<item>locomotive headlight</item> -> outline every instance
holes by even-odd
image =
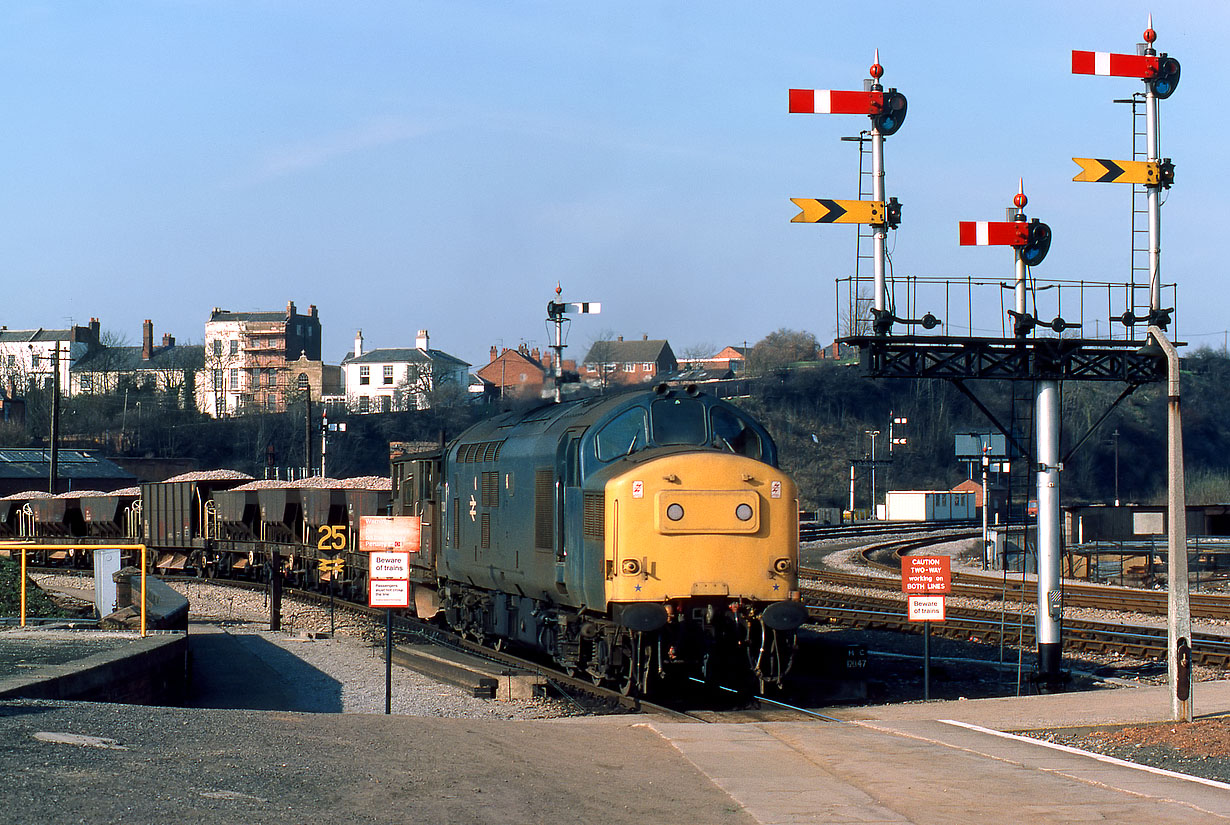
[[[684,516],[684,508],[679,503],[672,503],[667,507],[666,512],[668,519],[675,521],[680,521]]]
[[[741,521],[748,521],[752,519],[754,515],[753,507],[746,503],[741,503],[736,506],[735,513],[736,517]]]
[[[628,559],[623,561],[621,567],[623,573],[629,575],[635,575],[639,573],[641,569],[639,562],[633,559]]]
[[[780,574],[784,574],[790,571],[793,566],[791,560],[788,558],[779,558],[774,561],[773,566],[774,571]]]

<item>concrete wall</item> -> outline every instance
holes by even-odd
[[[119,703],[172,705],[182,698],[186,682],[188,645],[186,632],[138,637],[120,648],[95,654],[67,664],[44,666],[28,674],[0,679],[0,700],[18,698],[114,702]]]

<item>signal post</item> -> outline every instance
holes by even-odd
[[[1063,465],[1123,399],[1140,386],[1167,378],[1167,361],[1157,347],[1147,347],[1131,332],[1136,325],[1148,325],[1150,337],[1164,350],[1169,344],[1164,334],[1174,308],[1161,307],[1159,191],[1173,183],[1173,163],[1161,157],[1158,144],[1157,101],[1171,95],[1179,79],[1179,61],[1154,51],[1151,21],[1142,55],[1073,52],[1073,72],[1136,77],[1146,82],[1149,154],[1147,161],[1076,158],[1083,171],[1075,180],[1093,182],[1136,182],[1149,188],[1150,249],[1148,318],[1136,317],[1129,297],[1129,309],[1116,319],[1130,330],[1123,338],[1062,335],[1082,326],[1058,315],[1047,321],[1029,310],[1029,268],[1042,262],[1050,247],[1051,231],[1043,222],[1026,220],[1023,212],[1026,202],[1022,183],[1006,222],[968,221],[960,223],[961,245],[1006,245],[1014,248],[1015,277],[1011,335],[986,337],[970,335],[922,334],[942,324],[930,311],[918,319],[897,317],[885,280],[885,232],[900,220],[900,205],[884,199],[883,137],[897,131],[906,113],[905,97],[879,84],[883,71],[877,57],[864,93],[791,89],[790,112],[867,114],[872,119],[872,202],[793,199],[802,210],[793,222],[865,222],[875,227],[875,291],[871,334],[850,334],[842,340],[859,348],[865,376],[888,378],[940,378],[951,382],[980,409],[1021,457],[1028,457],[1013,429],[1002,424],[965,383],[979,378],[1035,383],[1031,408],[1037,451],[1035,461],[1038,509],[1038,682],[1052,689],[1062,684],[1060,563],[1059,474]],[[1064,380],[1125,383],[1121,395],[1064,456],[1060,452],[1059,390]],[[1178,640],[1172,640],[1172,658],[1182,663],[1189,627],[1181,624]],[[1172,433],[1177,429],[1177,373],[1172,379]],[[1186,562],[1185,552],[1171,552],[1173,566]],[[908,327],[903,334],[894,334],[894,323]],[[1171,517],[1172,528],[1184,519]]]

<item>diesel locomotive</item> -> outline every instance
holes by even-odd
[[[651,694],[687,677],[752,690],[779,685],[790,669],[797,630],[807,616],[797,593],[798,499],[794,482],[776,467],[776,447],[765,429],[737,407],[691,388],[671,389],[663,385],[654,390],[582,399],[485,419],[441,449],[403,456],[393,461],[393,511],[422,518],[422,546],[414,561],[414,603],[420,616],[442,615],[449,625],[474,639],[497,645],[512,642],[540,649],[565,670],[631,692]]]

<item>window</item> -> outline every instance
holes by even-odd
[[[624,365],[624,371],[630,373],[635,371],[636,367],[635,363],[631,362],[626,362]]]
[[[370,398],[367,396],[361,396],[359,399],[359,413],[365,413],[369,412],[370,408]]]
[[[370,367],[365,365],[360,367],[359,372],[359,385],[366,385],[370,384]]]
[[[80,379],[80,387],[83,392],[91,392],[93,389],[93,382],[92,380],[93,376],[88,374],[83,374]]]
[[[7,356],[7,366],[9,370],[15,369],[16,356],[12,354]]]
[[[237,391],[239,388],[239,372],[238,368],[231,368],[229,377],[230,387],[232,391]]]
[[[234,356],[238,354],[239,346],[239,342],[236,340],[231,340],[229,343],[229,355]]]
[[[654,372],[654,366],[653,362],[642,362],[641,367],[642,371],[647,372]]]
[[[720,448],[758,460],[762,458],[763,450],[760,437],[746,422],[727,407],[712,407],[710,414],[710,421],[715,444]]]
[[[658,399],[651,404],[654,442],[659,445],[680,444],[704,444],[706,439],[705,409],[703,403],[695,399],[681,398]]]
[[[41,358],[38,353],[32,353],[31,358],[31,364],[32,368],[37,368],[40,366]]]
[[[388,395],[383,395],[379,397],[379,406],[381,412],[391,412],[391,407],[392,397]]]
[[[599,461],[608,462],[646,446],[647,440],[647,424],[644,408],[637,407],[625,411],[606,424],[594,439]]]
[[[221,339],[214,339],[212,342],[212,351],[215,356],[222,356],[222,343]]]
[[[383,383],[386,385],[392,385],[394,377],[394,369],[393,365],[385,365],[383,368]]]
[[[218,369],[213,371],[213,388],[220,391],[223,387],[223,370]]]
[[[597,366],[594,364],[586,364],[586,371],[592,373],[597,371]]]

